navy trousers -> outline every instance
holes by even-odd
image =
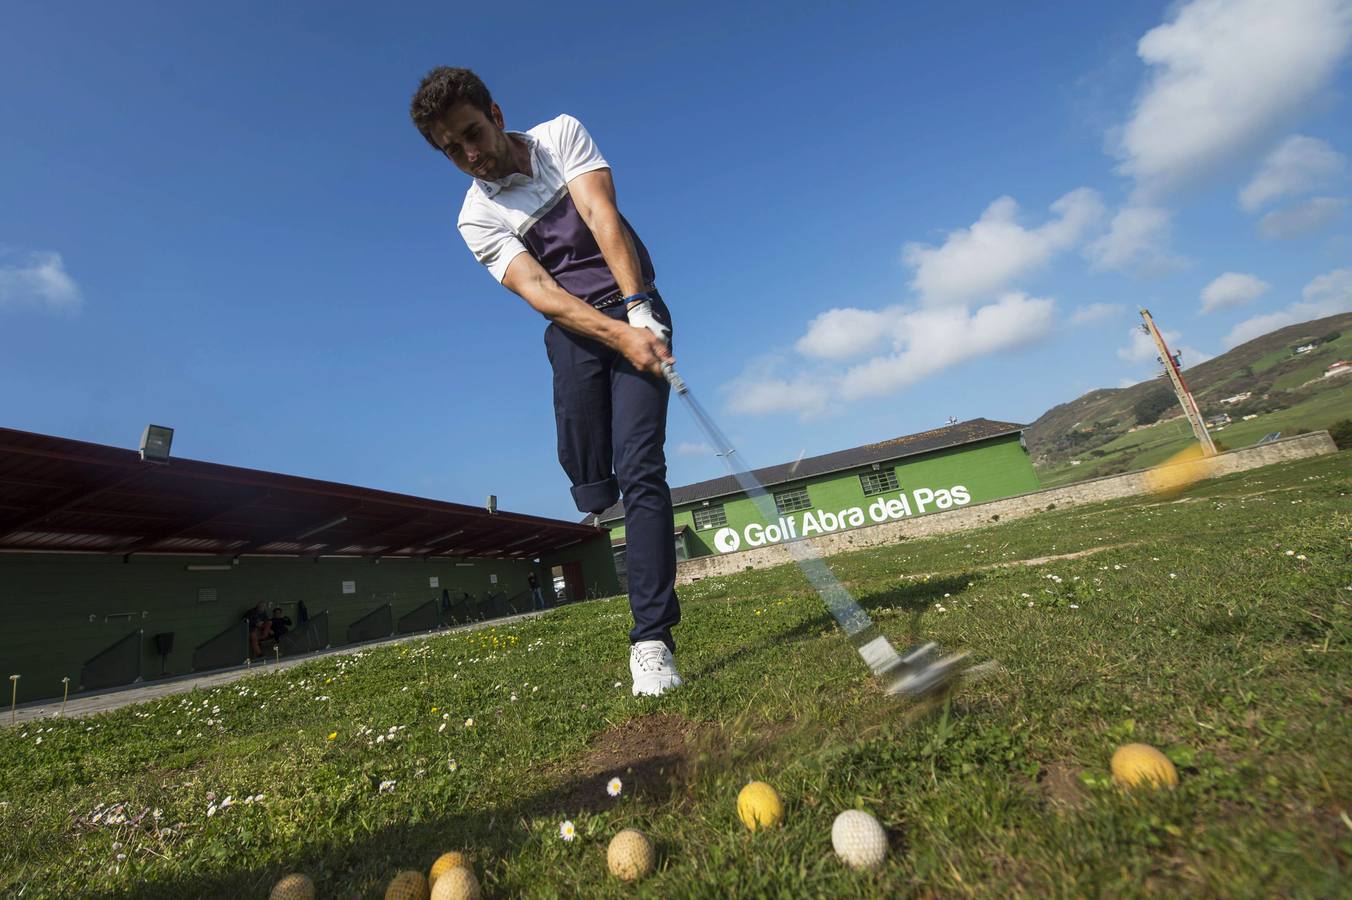
[[[630,641],[661,640],[674,651],[671,629],[680,621],[679,603],[674,589],[676,569],[673,514],[664,453],[670,387],[664,378],[639,372],[618,352],[601,343],[550,324],[544,338],[552,369],[559,459],[572,484],[572,495],[580,512],[599,513],[624,497],[629,597],[634,622]],[[654,317],[671,327],[670,313],[655,290],[651,292]],[[614,319],[627,320],[623,303],[601,311]]]

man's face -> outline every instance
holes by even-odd
[[[432,138],[461,171],[472,177],[488,180],[499,180],[515,171],[510,141],[504,129],[504,121],[500,108],[494,103],[490,116],[466,102],[457,105],[432,127]]]

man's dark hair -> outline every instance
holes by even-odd
[[[458,104],[466,102],[490,117],[493,103],[489,90],[478,76],[470,69],[441,66],[433,69],[424,76],[411,102],[410,113],[413,123],[431,146],[440,151],[430,132],[433,123],[445,115]]]

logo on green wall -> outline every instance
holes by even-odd
[[[793,516],[782,516],[773,524],[754,522],[744,527],[740,533],[732,527],[722,527],[714,534],[713,545],[719,553],[735,552],[745,546],[753,548],[840,530],[901,519],[926,512],[944,510],[971,503],[970,493],[964,485],[955,485],[949,488],[916,488],[909,495],[905,490],[893,497],[880,496],[867,507],[850,507],[838,511],[822,510],[807,510],[799,520]]]

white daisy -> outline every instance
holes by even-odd
[[[609,796],[614,797],[621,795],[623,785],[621,779],[614,777],[607,783],[606,789]]]
[[[565,841],[570,842],[574,840],[576,836],[576,831],[573,821],[565,820],[559,825],[559,835]]]

